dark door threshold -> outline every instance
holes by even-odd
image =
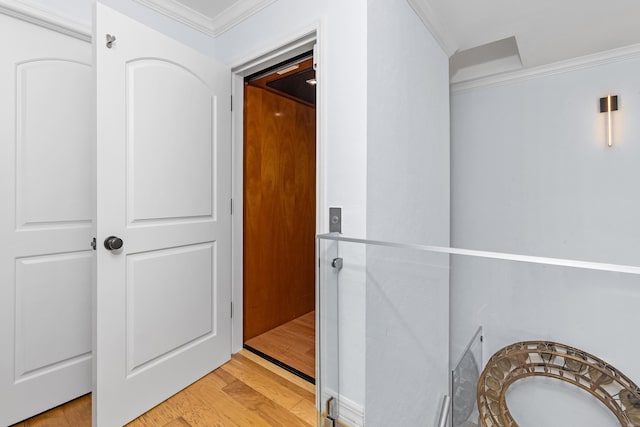
[[[272,357],[244,343],[243,348],[272,363],[281,368],[309,382],[314,385],[316,384],[315,378],[312,377]]]

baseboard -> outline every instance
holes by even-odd
[[[364,408],[359,404],[345,397],[340,395],[332,390],[326,390],[323,394],[323,402],[327,401],[329,397],[336,397],[338,401],[338,415],[339,413],[338,421],[341,426],[348,427],[364,427],[365,423],[365,417]]]

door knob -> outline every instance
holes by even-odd
[[[109,236],[111,237],[106,238],[104,242],[104,245],[107,250],[117,250],[123,247],[123,240],[119,238],[114,236]]]

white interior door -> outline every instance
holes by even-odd
[[[230,359],[230,298],[231,292],[230,223],[230,72],[203,55],[99,3],[96,7],[95,48],[97,80],[97,230],[96,357],[93,406],[94,426],[122,426]],[[110,236],[116,236],[124,241],[120,250],[107,250],[102,243]],[[106,33],[117,37],[109,48],[105,41]]]
[[[0,13],[0,38],[2,45],[0,60],[0,196],[3,206],[0,210],[0,365],[0,425],[5,426],[29,417],[91,391],[91,291],[93,256],[89,243],[93,234],[92,213],[93,81],[90,44],[85,42]]]

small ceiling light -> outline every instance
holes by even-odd
[[[315,78],[311,78],[313,79],[306,80],[306,83],[313,86],[317,85],[317,80]]]
[[[618,96],[613,96],[609,95],[609,96],[600,99],[600,113],[607,113],[606,120],[606,141],[608,146],[612,147],[613,140],[612,139],[613,135],[612,112],[618,110]]]
[[[279,75],[282,75],[287,73],[298,69],[299,68],[299,64],[295,64],[291,66],[287,66],[286,68],[281,69],[275,72]]]

